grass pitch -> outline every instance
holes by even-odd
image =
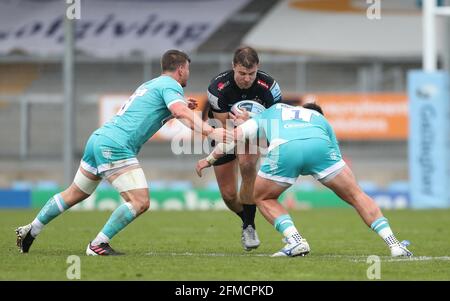
[[[392,259],[384,242],[364,224],[352,209],[318,209],[314,210],[290,212],[301,234],[307,238],[312,250],[308,256],[292,258],[272,258],[268,256],[282,247],[281,236],[257,213],[257,229],[262,244],[256,251],[244,252],[240,244],[240,224],[237,216],[228,211],[158,211],[145,213],[114,238],[111,245],[127,255],[116,257],[89,257],[84,254],[88,243],[101,229],[111,212],[67,212],[50,223],[35,241],[29,254],[20,254],[15,245],[15,227],[31,222],[38,211],[26,210],[18,211],[6,210],[0,211],[0,280],[67,280],[68,256],[77,255],[81,260],[81,280],[295,280],[367,280],[367,270],[373,262],[367,263],[368,255],[376,255],[381,257],[380,280],[450,280],[450,210],[413,211],[409,210],[384,212],[399,240],[407,239],[412,242],[410,249],[415,255],[412,259]]]

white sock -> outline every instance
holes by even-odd
[[[94,246],[100,245],[102,243],[109,243],[109,239],[103,232],[99,232],[95,239],[91,242],[91,245]]]
[[[400,244],[398,240],[397,240],[390,227],[386,227],[378,232],[379,236],[381,236],[388,246],[391,248]]]
[[[291,225],[293,226],[290,226],[283,231],[283,235],[287,238],[289,243],[299,243],[302,238],[295,226]]]
[[[31,224],[32,226],[31,231],[31,235],[34,237],[36,237],[42,230],[44,226],[36,217],[32,222]]]

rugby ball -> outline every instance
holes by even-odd
[[[244,109],[249,113],[250,117],[253,117],[257,115],[257,114],[261,114],[265,109],[265,107],[259,103],[255,101],[249,100],[244,100],[236,103],[231,107],[231,112],[234,114],[242,114]]]

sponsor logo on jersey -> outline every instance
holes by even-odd
[[[102,151],[102,156],[106,159],[111,159],[112,157],[112,150],[108,148],[103,148]]]
[[[283,126],[285,129],[294,128],[299,128],[308,127],[312,126],[310,124],[302,123],[296,123],[292,124],[286,124]]]
[[[339,157],[336,152],[331,152],[330,155],[330,159],[334,161],[336,161],[340,158]]]
[[[269,89],[269,85],[264,81],[259,79],[257,82],[257,84],[261,85],[262,86],[266,89]]]
[[[226,82],[219,82],[217,86],[219,92],[220,91],[221,91],[231,83],[228,81]]]
[[[252,100],[261,104],[262,104],[262,102],[259,98],[258,96],[254,96],[256,97]]]

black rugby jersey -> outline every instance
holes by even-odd
[[[240,89],[237,85],[234,79],[234,70],[229,70],[221,73],[212,80],[208,88],[208,101],[213,112],[220,113],[230,112],[230,110],[234,103],[243,100],[253,100],[268,108],[281,100],[281,91],[277,82],[265,72],[258,70],[257,73],[256,78],[251,87],[247,89]]]

